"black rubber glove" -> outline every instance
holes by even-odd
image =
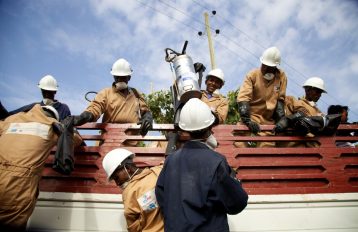
[[[76,126],[80,126],[88,122],[89,122],[93,121],[94,117],[93,114],[87,111],[85,111],[80,114],[81,115],[75,116],[70,116],[75,118],[73,120],[73,125]],[[65,121],[68,117],[65,119],[64,119]],[[67,123],[62,122],[65,124]]]
[[[204,72],[206,69],[206,67],[201,63],[197,62],[195,63],[194,64],[194,69],[196,73],[200,72]]]
[[[300,135],[305,135],[308,133],[310,133],[317,134],[319,130],[321,130],[323,127],[323,117],[319,116],[319,117],[314,116],[312,117],[303,117],[299,119],[298,120],[295,124],[294,127],[295,131]]]
[[[257,134],[261,131],[260,128],[259,124],[256,124],[258,123],[251,121],[250,119],[247,121],[243,121],[245,124],[250,130],[253,134]]]
[[[275,127],[274,127],[272,132],[275,134],[284,132],[289,126],[289,119],[288,121],[287,117],[283,117],[276,123]]]
[[[288,129],[286,128],[292,127],[296,124],[298,120],[304,117],[305,117],[305,113],[299,111],[295,113],[287,116],[282,117],[276,124],[272,132],[275,133],[281,133]],[[304,132],[303,130],[302,134]]]
[[[153,118],[151,112],[147,111],[142,117],[140,121],[137,123],[138,125],[141,124],[140,130],[140,134],[143,136],[145,136],[148,132],[151,128],[152,130],[153,122]]]
[[[54,123],[52,124],[54,132],[58,135],[61,135],[64,131],[64,125],[61,123]]]
[[[238,109],[241,119],[241,120],[249,129],[253,134],[256,134],[261,131],[260,128],[259,124],[258,124],[250,119],[250,107],[249,102],[238,102]]]
[[[326,124],[322,132],[320,133],[323,135],[331,136],[335,134],[338,127],[341,121],[341,114],[330,114],[325,116],[326,121],[325,125]]]
[[[287,116],[287,118],[289,121],[289,126],[293,126],[298,120],[306,116],[306,114],[300,111],[299,111],[295,113]]]
[[[282,118],[285,116],[284,102],[279,100],[278,102],[277,100],[276,110],[275,108],[274,117],[275,121],[277,122]]]
[[[180,136],[178,136],[180,135],[176,132],[171,131],[166,134],[166,139],[167,137],[168,143],[166,148],[166,152],[165,153],[167,157],[170,154],[175,152],[177,148],[177,141],[178,141]]]

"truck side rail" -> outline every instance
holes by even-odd
[[[237,175],[247,192],[254,195],[261,194],[301,194],[358,192],[358,147],[337,147],[336,142],[345,142],[358,143],[358,136],[323,136],[309,137],[289,135],[271,136],[247,136],[248,130],[246,126],[240,125],[219,125],[213,128],[214,134],[219,144],[216,150],[227,158],[228,164],[237,170]],[[153,129],[147,136],[131,135],[131,132],[139,132],[139,126],[135,124],[88,123],[78,128],[87,145],[75,148],[75,168],[71,175],[63,175],[52,169],[55,150],[54,148],[46,163],[43,173],[43,177],[40,183],[40,190],[44,192],[100,193],[120,193],[120,189],[112,183],[107,182],[105,173],[102,167],[102,160],[106,153],[115,148],[121,147],[126,148],[136,153],[135,161],[138,166],[147,167],[158,165],[165,160],[165,147],[157,147],[167,140],[163,133],[174,130],[173,124],[154,124]],[[283,142],[317,143],[319,147],[275,147],[265,148],[251,147],[239,148],[234,145],[235,142],[248,142],[255,143],[264,141],[273,142]],[[144,141],[147,145],[154,144],[154,147],[126,147],[122,144],[126,141]],[[353,132],[357,134],[358,124],[339,125],[338,131]],[[271,131],[273,126],[261,126],[262,131]]]

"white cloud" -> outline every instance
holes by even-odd
[[[210,17],[211,27],[220,29],[220,34],[214,38],[215,57],[217,65],[224,70],[226,81],[222,93],[236,89],[242,82],[244,76],[251,69],[260,65],[258,58],[266,47],[277,45],[281,51],[283,62],[281,66],[286,72],[289,78],[288,91],[297,96],[303,93],[301,85],[307,77],[315,75],[324,78],[329,89],[339,88],[343,91],[332,91],[332,97],[322,98],[329,104],[335,102],[347,102],[357,105],[353,97],[358,98],[352,90],[352,86],[357,86],[358,60],[358,49],[357,40],[358,22],[357,5],[352,1],[340,1],[336,0],[318,1],[283,0],[267,1],[256,0],[244,1],[209,1],[173,0],[151,1],[139,0],[135,1],[115,0],[69,1],[55,1],[28,2],[34,8],[29,14],[41,15],[42,21],[33,21],[31,25],[38,25],[31,36],[41,41],[41,46],[47,47],[54,53],[58,53],[78,64],[78,70],[66,70],[70,75],[75,71],[82,75],[75,81],[82,81],[82,85],[72,87],[67,81],[61,85],[71,90],[60,92],[59,98],[71,103],[71,108],[83,110],[86,104],[82,94],[89,90],[97,90],[112,83],[108,70],[117,58],[123,57],[130,61],[135,71],[130,84],[148,94],[152,82],[155,90],[168,89],[172,81],[172,76],[168,63],[164,61],[164,48],[168,47],[180,52],[185,39],[189,41],[187,52],[195,62],[200,61],[210,70],[210,60],[207,40],[205,36],[199,37],[197,31],[204,31],[204,11],[216,10],[218,15]],[[22,94],[26,100],[31,93],[27,92]],[[26,24],[20,24],[19,30],[26,28]],[[66,12],[61,18],[57,11]],[[82,96],[70,96],[75,92]],[[76,13],[68,11],[77,8]]]
[[[349,66],[352,72],[352,74],[354,74],[358,75],[358,55],[356,54],[351,55],[348,59],[349,61]]]
[[[299,10],[297,19],[304,29],[314,29],[319,37],[323,39],[327,39],[338,35],[343,32],[347,32],[352,29],[357,27],[353,20],[356,20],[357,17],[356,12],[356,8],[352,2],[351,3],[343,1],[322,1],[316,2],[318,1],[300,1]],[[353,13],[355,16],[350,15]]]

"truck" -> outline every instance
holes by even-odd
[[[241,232],[245,231],[316,232],[354,232],[358,231],[358,146],[340,147],[337,143],[348,142],[353,144],[358,142],[358,124],[341,124],[337,130],[341,132],[353,132],[355,136],[319,136],[311,137],[290,135],[262,136],[247,136],[247,126],[239,125],[218,125],[212,128],[218,143],[217,151],[225,156],[230,166],[237,170],[237,177],[249,195],[248,206],[241,214],[228,216],[230,231]],[[107,181],[102,165],[102,160],[105,154],[114,148],[123,147],[136,153],[135,163],[142,168],[158,165],[165,160],[165,147],[152,146],[138,147],[124,147],[123,142],[132,140],[144,142],[148,144],[167,141],[164,133],[175,130],[174,124],[154,124],[153,131],[159,132],[152,135],[140,136],[127,132],[139,130],[139,126],[134,124],[88,123],[78,128],[87,145],[75,148],[75,170],[69,175],[61,174],[52,169],[52,165],[56,148],[53,149],[46,163],[40,185],[40,191],[36,207],[28,223],[28,231],[127,231],[120,189],[113,183]],[[319,147],[274,147],[266,148],[251,147],[239,148],[234,146],[235,142],[247,142],[254,143],[262,141],[286,142],[290,141],[319,143]],[[261,131],[272,131],[273,125],[263,125]]]

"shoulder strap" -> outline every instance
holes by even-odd
[[[129,87],[128,87],[130,91],[132,91],[137,99],[138,105],[138,116],[140,120],[142,116],[141,108],[140,99],[141,98],[139,93],[135,88]]]
[[[138,98],[139,99],[140,98],[140,94],[139,93],[135,88],[129,87],[129,90],[133,92],[137,99]]]

